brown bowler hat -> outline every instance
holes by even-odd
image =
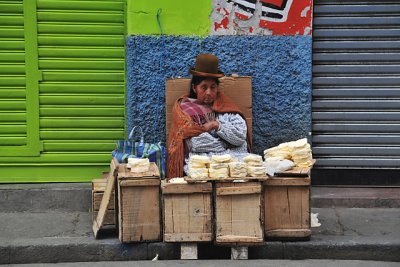
[[[189,72],[194,76],[219,78],[224,76],[224,75],[218,68],[218,58],[215,56],[211,54],[199,54],[196,58],[196,60],[195,67],[190,68]]]

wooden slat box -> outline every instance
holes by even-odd
[[[263,243],[262,207],[261,196],[262,186],[260,182],[246,182],[242,183],[224,182],[216,182],[215,195],[216,236],[216,244],[239,245],[255,245]]]
[[[162,188],[163,195],[164,223],[164,242],[207,242],[212,241],[212,183],[184,184],[177,184],[171,183],[169,184],[164,184]]]
[[[144,242],[161,241],[161,219],[160,196],[160,180],[157,176],[157,173],[151,173],[146,177],[137,177],[138,174],[132,173],[127,169],[126,164],[121,164],[118,171],[118,204],[119,212],[118,216],[119,228],[119,238],[122,243],[137,242]]]
[[[290,240],[307,239],[311,236],[310,223],[310,187],[311,179],[308,177],[274,177],[264,182],[264,197],[265,235],[266,239],[285,239]]]
[[[101,201],[104,194],[105,188],[107,181],[106,177],[101,179],[93,179],[92,182],[92,218],[93,222],[96,219],[100,206]],[[104,221],[104,225],[108,225],[109,229],[110,228],[116,227],[115,205],[114,196],[114,192],[111,197],[111,200],[107,208],[107,210],[106,215]]]

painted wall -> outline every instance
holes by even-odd
[[[177,2],[172,4],[168,1],[159,1],[150,7],[144,5],[145,0],[128,1],[128,33],[126,50],[127,70],[127,130],[136,125],[148,125],[145,130],[147,141],[152,141],[154,136],[153,127],[155,122],[158,129],[155,134],[157,140],[165,141],[165,79],[172,77],[190,77],[188,70],[194,63],[196,55],[200,53],[212,53],[220,57],[220,68],[227,75],[234,74],[252,76],[253,80],[253,136],[254,152],[261,154],[264,149],[288,141],[307,136],[311,128],[311,79],[312,73],[311,0],[294,2],[288,1],[269,0],[268,4],[275,4],[274,10],[268,5],[269,10],[262,8],[267,1],[221,0],[200,1],[201,5],[197,1]],[[254,13],[245,19],[240,9],[242,2],[255,2]],[[280,21],[272,21],[268,15],[273,11],[282,15]],[[159,19],[161,27],[157,23],[157,10],[162,9]],[[188,21],[194,17],[191,24],[183,24],[177,21]],[[143,10],[148,10],[146,17],[139,15]],[[141,22],[151,23],[140,29]],[[160,36],[161,28],[166,35]],[[221,24],[224,19],[223,26],[214,27]],[[157,111],[160,117],[156,121]],[[173,13],[174,7],[177,13]]]
[[[312,0],[303,0],[299,1],[289,0],[198,0],[194,1],[176,0],[172,1],[166,0],[155,0],[151,1],[143,0],[128,0],[127,25],[129,35],[140,35],[159,34],[162,32],[168,35],[193,35],[197,36],[218,35],[310,35],[312,22]],[[162,24],[160,28],[158,21]],[[158,14],[159,20],[156,19]]]
[[[244,34],[249,35],[311,35],[312,0],[300,0],[302,1],[289,0],[213,0],[213,10],[210,18],[212,22],[211,34],[224,35],[228,34],[233,35]]]
[[[212,36],[202,39],[195,37],[176,37],[130,36],[127,40],[127,105],[128,129],[135,125],[142,125],[146,123],[149,127],[145,132],[149,142],[153,134],[151,127],[155,121],[155,113],[158,108],[160,116],[158,123],[157,139],[165,141],[165,79],[171,77],[189,77],[188,70],[194,63],[195,56],[199,53],[214,53],[220,58],[222,71],[227,75],[234,73],[253,77],[253,142],[256,153],[262,153],[263,149],[282,142],[306,136],[310,130],[311,120],[310,112],[311,102],[311,38],[307,36],[298,36],[290,38],[278,36],[269,37],[257,36]],[[157,102],[157,93],[161,98]]]
[[[172,35],[192,35],[203,36],[208,35],[211,23],[211,22],[208,18],[212,10],[212,4],[211,0],[197,0],[193,1],[181,0],[149,0],[128,0],[128,9],[127,13],[128,23],[127,28],[130,35],[160,34],[161,30],[158,24],[157,17],[158,12],[164,35],[165,34]]]

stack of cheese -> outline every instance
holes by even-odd
[[[189,161],[188,168],[188,176],[194,179],[200,179],[207,178],[209,177],[209,173],[208,166],[210,164],[210,160],[208,156],[194,155],[195,156],[191,156]]]
[[[243,158],[243,160],[247,165],[247,171],[249,176],[254,177],[265,176],[266,174],[265,168],[263,165],[262,157],[258,155],[252,154],[250,154]]]
[[[131,172],[145,172],[149,171],[150,167],[150,163],[148,158],[128,158],[128,166],[129,164],[131,168]]]
[[[303,167],[308,167],[312,166],[313,162],[311,150],[310,146],[307,142],[306,138],[295,141],[283,143],[275,147],[270,148],[265,150],[264,153],[265,158],[272,157],[281,157],[292,160],[296,166]]]
[[[290,146],[292,151],[292,159],[294,162],[296,166],[303,167],[308,167],[312,166],[313,162],[312,154],[310,144],[307,143],[307,140],[308,139],[304,138],[293,142],[292,141]]]
[[[218,179],[219,178],[224,178],[229,177],[229,167],[228,163],[232,161],[232,157],[230,155],[226,154],[227,155],[212,155],[211,160],[211,162],[209,172],[210,177]]]
[[[247,164],[243,162],[231,162],[228,164],[229,166],[230,177],[233,177],[242,178],[247,176]]]

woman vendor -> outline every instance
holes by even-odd
[[[242,113],[234,102],[229,98],[219,91],[219,79],[225,75],[218,69],[218,58],[210,54],[201,54],[197,56],[195,66],[188,71],[192,74],[192,78],[188,94],[177,99],[173,107],[172,114],[172,123],[168,138],[168,150],[167,173],[167,178],[182,177],[187,170],[186,167],[189,159],[193,155],[229,154],[234,157],[241,158],[247,154],[249,150],[247,125]]]

